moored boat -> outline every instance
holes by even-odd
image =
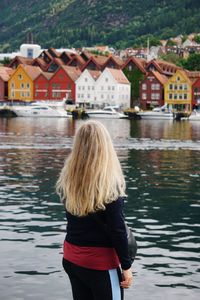
[[[115,119],[126,118],[126,116],[122,113],[118,112],[115,108],[116,107],[111,106],[107,106],[102,109],[96,110],[88,110],[86,111],[87,115],[91,118],[108,118]]]

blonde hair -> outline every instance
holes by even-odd
[[[105,204],[116,200],[120,196],[125,196],[125,182],[121,167],[117,155],[115,151],[109,134],[107,130],[100,122],[94,121],[88,121],[82,125],[76,133],[72,151],[65,163],[56,185],[56,189],[65,207],[71,214],[79,216],[85,216],[92,212],[105,209]]]

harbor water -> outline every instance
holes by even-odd
[[[194,122],[153,121],[143,120],[133,121],[123,120],[101,120],[110,132],[126,178],[128,199],[125,204],[125,216],[128,223],[133,230],[138,242],[138,255],[133,265],[134,283],[131,288],[125,291],[125,300],[136,300],[197,300],[200,296],[200,235],[200,122]],[[0,261],[0,272],[1,300],[34,300],[39,299],[58,300],[72,300],[69,281],[62,268],[61,262],[62,256],[62,244],[65,234],[65,216],[63,207],[55,193],[55,183],[64,161],[71,149],[74,135],[77,129],[84,121],[80,120],[19,118],[6,119],[2,118],[0,122]]]

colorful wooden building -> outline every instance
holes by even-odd
[[[81,73],[80,69],[76,67],[68,66],[61,66],[53,75],[50,79],[49,82],[49,95],[50,99],[55,100],[61,100],[66,97],[73,102],[75,102],[75,81],[77,80]]]
[[[150,71],[146,77],[141,81],[140,86],[140,108],[144,110],[147,110],[156,107],[160,107],[164,105],[164,85],[167,81],[169,79],[165,76],[156,71]]]
[[[44,72],[42,72],[35,78],[33,88],[33,96],[34,100],[38,101],[43,100],[48,100],[50,99],[49,92],[50,87],[49,86],[49,82],[50,78],[54,75],[52,73]]]
[[[140,90],[140,83],[144,78],[147,73],[145,68],[146,64],[146,61],[143,59],[132,57],[130,57],[124,64],[122,67],[122,70],[127,78],[131,84],[131,107],[132,107],[139,104]]]
[[[6,67],[0,67],[0,101],[4,101],[8,99],[8,81],[13,72],[14,72],[12,68]]]
[[[34,100],[34,80],[41,74],[42,70],[38,67],[27,65],[19,65],[12,75],[11,76],[8,82],[8,96],[9,100],[16,100],[25,101],[29,102]]]
[[[175,111],[186,112],[191,112],[192,108],[192,83],[188,76],[186,72],[182,70],[177,70],[175,74],[171,77],[168,80],[164,85],[164,94],[165,104],[166,104]]]

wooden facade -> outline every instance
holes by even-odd
[[[156,71],[153,71],[148,73],[148,74],[140,84],[140,105],[141,109],[146,110],[156,107],[160,107],[164,105],[164,85],[167,81],[167,78]]]

